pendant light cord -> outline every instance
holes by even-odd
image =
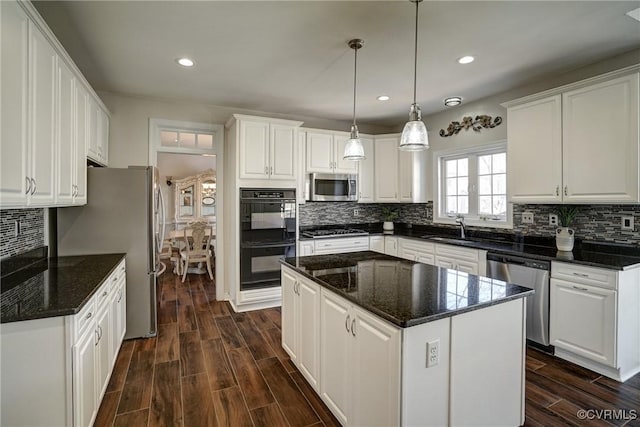
[[[353,125],[356,125],[356,95],[357,75],[357,57],[358,47],[353,50],[355,51],[354,70],[354,93],[353,100],[354,98],[353,107]]]
[[[416,6],[415,31],[414,56],[414,81],[413,100],[413,104],[416,104],[416,97],[417,75],[417,69],[418,37],[418,9],[420,0],[415,1]]]

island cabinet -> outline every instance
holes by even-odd
[[[452,269],[472,274],[483,275],[486,273],[486,251],[468,248],[464,248],[443,244],[435,244],[435,265],[441,267]]]
[[[638,310],[640,303],[640,269],[616,271],[557,262],[553,262],[551,276],[550,307],[550,343],[556,347],[555,355],[620,381],[624,381],[640,371],[640,314]]]
[[[416,261],[427,264],[435,265],[435,247],[434,243],[422,241],[414,239],[400,238],[398,245],[399,246],[398,253],[398,257],[406,259]]]
[[[508,159],[509,199],[516,203],[637,203],[640,199],[640,187],[639,154],[640,150],[639,121],[639,65],[627,68],[506,103],[508,120]]]

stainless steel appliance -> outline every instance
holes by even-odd
[[[280,286],[280,260],[284,257],[294,257],[296,252],[296,202],[295,189],[255,189],[243,188],[241,190],[240,205],[240,291],[253,289]]]
[[[311,201],[357,201],[358,197],[358,179],[356,174],[331,174],[313,173],[307,175],[305,185],[305,199]]]
[[[337,228],[335,229],[323,229],[307,230],[302,232],[301,234],[306,237],[315,238],[313,239],[322,238],[328,238],[338,236],[342,236],[347,237],[368,235],[369,233],[363,230],[350,228]]]
[[[531,340],[544,346],[549,346],[549,324],[550,262],[534,260],[516,256],[487,253],[487,267],[486,271],[488,277],[531,288],[535,290],[535,294],[527,299],[527,333],[527,339]]]
[[[59,255],[72,255],[126,252],[127,320],[125,339],[153,336],[157,333],[156,298],[156,275],[164,271],[158,257],[163,240],[165,211],[163,196],[158,183],[158,170],[152,167],[130,167],[125,169],[109,168],[88,168],[87,181],[88,197],[86,206],[62,208],[57,209],[57,250]]]

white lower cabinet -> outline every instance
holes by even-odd
[[[384,244],[385,246],[385,237],[380,235],[376,235],[378,236],[370,236],[369,239],[369,248],[370,250],[375,252],[384,253],[385,251]]]
[[[73,426],[91,426],[97,413],[97,377],[95,373],[96,347],[96,333],[94,329],[90,327],[76,343],[73,348],[73,413]]]
[[[398,244],[398,257],[427,264],[435,265],[435,245],[430,242],[421,241],[413,239],[400,238]]]
[[[441,267],[455,270],[471,274],[483,276],[486,274],[486,251],[468,248],[462,248],[451,245],[435,244],[435,261],[434,265]]]
[[[640,313],[637,308],[640,304],[640,269],[617,271],[562,263],[552,262],[552,269],[550,285],[550,343],[555,346],[557,356],[575,363],[619,381],[624,381],[640,371]]]
[[[384,253],[388,255],[397,256],[398,254],[398,238],[394,236],[385,236],[384,239]]]
[[[389,325],[355,306],[329,291],[321,290],[321,321],[320,332],[321,352],[320,361],[321,383],[321,397],[343,425],[368,426],[383,426],[400,425],[400,329]]]
[[[307,241],[300,241],[299,243],[299,247],[298,256],[310,256],[315,254],[315,245],[313,240],[309,240]]]
[[[317,255],[342,253],[364,251],[369,250],[369,236],[360,236],[358,237],[334,238],[318,239],[314,241],[314,254]]]

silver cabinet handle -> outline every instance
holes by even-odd
[[[88,319],[92,317],[92,313],[90,312],[86,315],[86,319]]]
[[[355,326],[356,322],[356,319],[354,318],[351,323],[351,332],[352,336],[356,336]]]
[[[270,170],[270,175],[273,175],[273,168],[271,165]]]
[[[113,277],[113,282],[116,282],[118,279],[117,275],[116,277]],[[105,293],[106,295],[106,292]]]
[[[265,175],[268,175],[268,168],[269,167],[265,166],[265,173],[264,171]]]
[[[31,181],[29,177],[25,177],[26,183],[26,189],[25,194],[29,194],[31,189]]]
[[[350,331],[349,327],[350,319],[350,315],[347,315],[345,322],[345,328],[348,334]]]
[[[118,298],[117,303],[120,303],[122,299],[122,290],[121,288],[118,294],[119,297]]]
[[[583,291],[588,291],[588,289],[586,288],[575,286],[571,286],[575,289]]]
[[[555,190],[556,196],[559,196],[559,185],[556,186],[556,192]]]
[[[397,198],[397,193],[398,192],[394,193],[394,198]]]
[[[99,333],[100,340],[103,336],[103,328],[102,330],[101,326],[98,326],[100,334]]]
[[[589,278],[589,275],[588,274],[573,272],[573,275],[580,277],[587,278]]]
[[[95,332],[95,339],[94,346],[97,346],[100,340],[100,338],[99,334],[98,329],[95,329],[94,334]]]
[[[36,182],[36,180],[32,178],[31,177],[32,185],[31,193],[29,194],[33,195],[35,192],[37,187]]]
[[[567,196],[568,196],[568,187],[569,186],[565,185],[564,190],[564,195]]]
[[[107,295],[107,291],[104,291],[102,295],[102,297],[105,297]]]

